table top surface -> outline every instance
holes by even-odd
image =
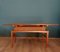
[[[5,26],[60,26],[60,24],[2,24]]]

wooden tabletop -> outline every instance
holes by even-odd
[[[60,24],[2,24],[5,26],[26,26],[24,27],[31,26],[41,26],[39,27],[44,26],[60,26]]]

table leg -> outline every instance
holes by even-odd
[[[44,45],[44,35],[42,35],[42,48]]]
[[[46,41],[46,47],[48,47],[48,36],[49,32],[47,32]]]
[[[11,30],[11,47],[13,47],[14,42],[13,33]]]
[[[16,42],[16,34],[14,33],[13,32],[14,42]]]

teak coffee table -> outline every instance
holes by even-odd
[[[16,25],[12,25],[15,27],[11,32],[11,45],[13,48],[14,43],[16,40],[16,34],[14,33],[21,32],[27,33],[25,32],[30,33],[41,33],[46,34],[46,48],[48,45],[48,39],[49,31],[46,30],[46,27],[48,27],[48,25],[40,25],[34,24],[36,25],[32,24],[18,24]]]
[[[23,32],[27,33],[25,32],[30,33],[42,33],[42,35],[45,34],[46,36],[46,47],[48,47],[48,41],[49,31],[45,29],[50,25],[51,27],[51,25],[54,26],[58,26],[60,24],[3,24],[6,25],[11,25],[15,28],[11,31],[11,45],[13,48],[14,43],[16,40],[16,34],[15,33],[19,32]],[[43,42],[43,37],[42,40]]]

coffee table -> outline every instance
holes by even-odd
[[[47,28],[45,27],[48,27],[48,25],[42,24],[44,25],[40,24],[41,25],[33,24],[17,24],[13,25],[14,27],[14,28],[11,32],[11,44],[12,48],[13,46],[16,41],[16,34],[15,33],[20,32],[24,33],[22,32],[27,33],[42,33],[42,35],[45,34],[46,36],[46,47],[48,47],[48,41],[49,31],[45,29]],[[43,39],[42,38],[42,40],[43,40]]]

